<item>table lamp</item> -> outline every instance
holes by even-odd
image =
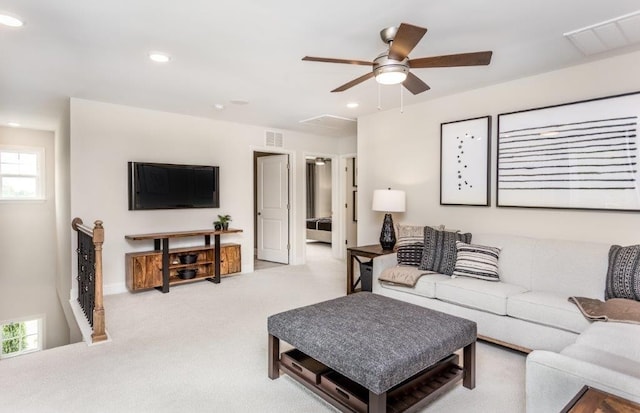
[[[396,237],[391,212],[405,212],[406,195],[404,191],[400,190],[393,190],[389,187],[388,189],[374,190],[373,196],[372,209],[374,211],[385,212],[385,215],[381,231],[380,240],[380,244],[383,250],[392,250],[396,242]]]

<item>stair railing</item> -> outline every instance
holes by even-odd
[[[78,234],[77,244],[78,270],[77,280],[78,284],[78,302],[92,328],[91,338],[93,343],[107,340],[105,329],[105,315],[103,303],[102,247],[104,240],[104,233],[103,222],[99,220],[95,221],[93,228],[86,226],[80,218],[76,217],[72,222],[72,227]]]

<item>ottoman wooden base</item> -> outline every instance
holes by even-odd
[[[338,374],[331,370],[327,373],[323,373],[322,378],[336,385],[333,390],[312,379],[307,372],[292,368],[289,364],[283,362],[280,353],[280,339],[270,334],[268,338],[269,350],[269,378],[274,379],[279,377],[281,370],[329,403],[343,412],[373,413],[390,412],[416,412],[452,388],[462,379],[464,387],[471,389],[475,388],[475,341],[463,348],[463,367],[459,366],[459,358],[455,353],[449,356],[382,394],[378,394],[368,391],[368,400],[362,393],[364,388],[355,382],[350,383],[342,381],[338,383],[330,378],[332,373]]]

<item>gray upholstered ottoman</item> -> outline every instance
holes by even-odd
[[[475,322],[375,294],[363,292],[273,315],[268,318],[269,348],[269,378],[276,379],[281,369],[342,411],[363,411],[376,412],[417,410],[462,380],[464,386],[471,389],[475,387],[475,344],[477,335]],[[280,354],[280,339],[297,348],[295,355]],[[463,348],[464,368],[459,367],[455,351]],[[359,398],[365,407],[350,402],[364,391],[369,394]],[[344,381],[354,385],[353,390],[342,386]],[[332,374],[342,378],[336,384]],[[303,357],[311,359],[311,363]]]

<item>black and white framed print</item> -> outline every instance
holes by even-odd
[[[485,116],[476,118],[445,123],[441,123],[440,170],[440,205],[463,205],[490,206],[490,142],[491,116]]]
[[[632,93],[502,114],[498,115],[497,182],[497,206],[640,211],[640,195],[638,166],[638,118],[640,114],[640,92]]]

